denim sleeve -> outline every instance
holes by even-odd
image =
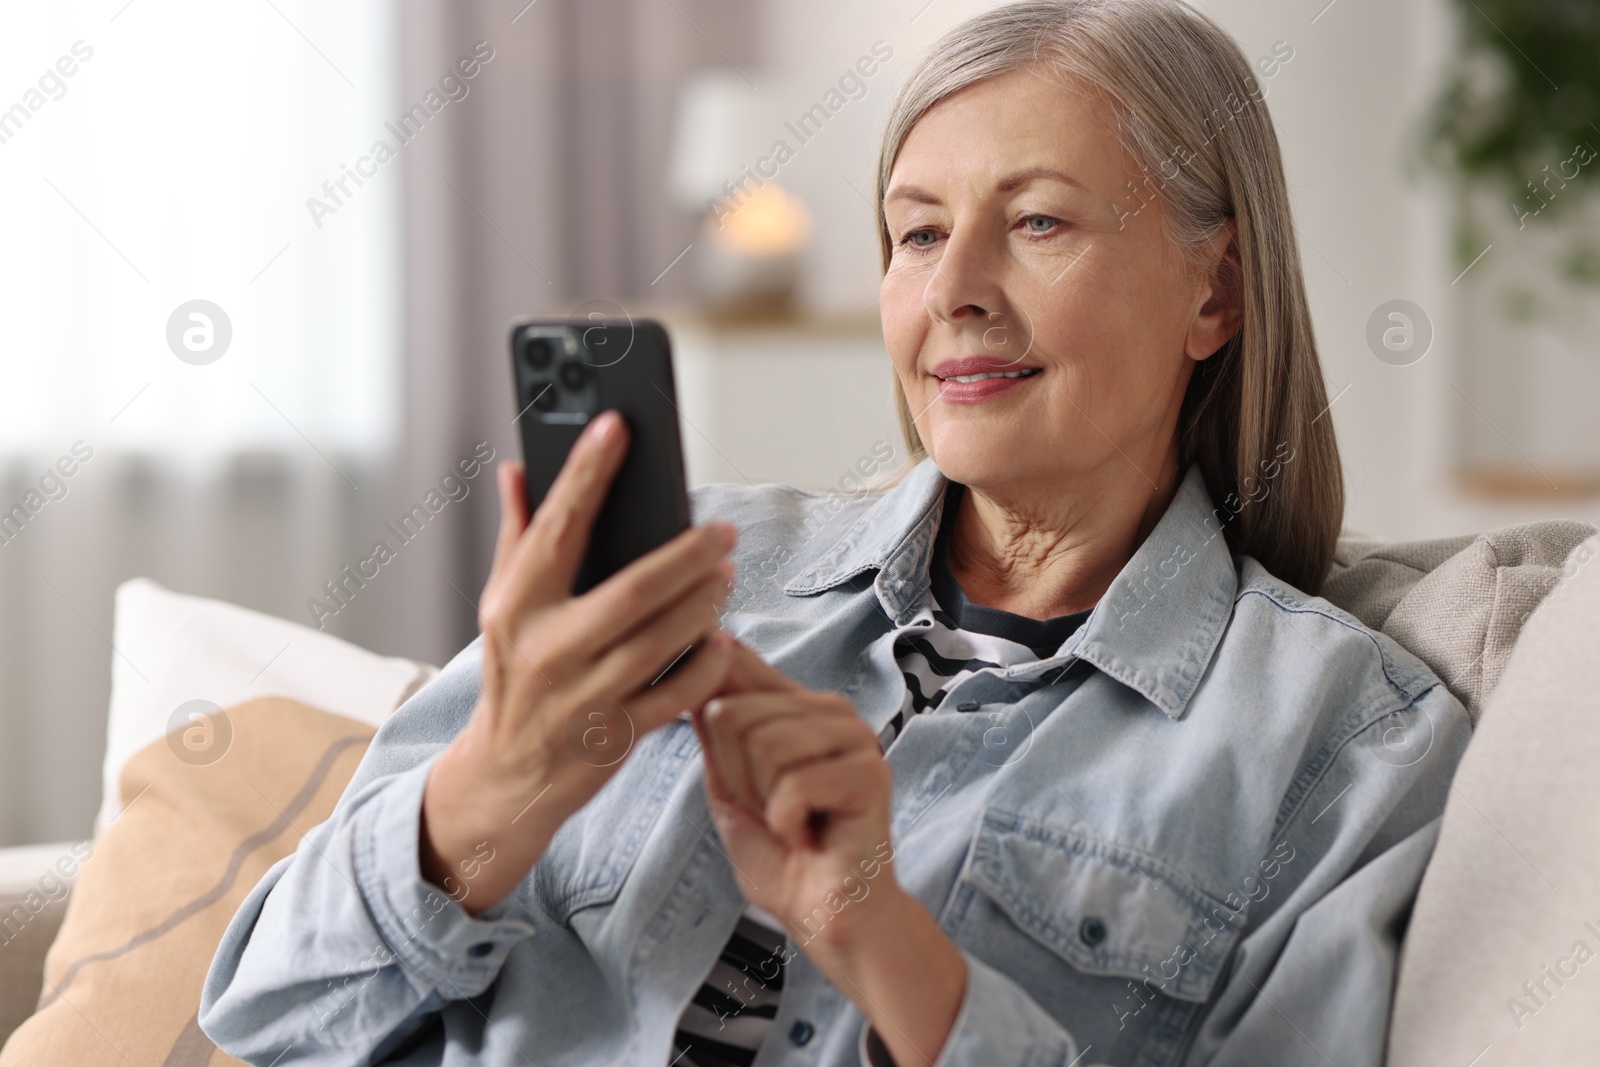
[[[422,791],[433,760],[465,723],[475,699],[477,660],[470,647],[433,683],[396,712],[378,734],[331,818],[305,835],[295,853],[276,864],[247,897],[222,938],[203,988],[199,1018],[202,1029],[223,1051],[252,1064],[345,1064],[374,1062],[424,1024],[446,1002],[474,997],[493,983],[512,945],[534,933],[527,916],[517,915],[514,895],[476,918],[421,877],[418,854]]]
[[[1184,1062],[1195,1067],[1243,1067],[1267,1062],[1294,1067],[1325,1067],[1329,1061],[1350,1067],[1382,1067],[1400,950],[1422,876],[1432,853],[1454,774],[1471,736],[1465,708],[1438,683],[1405,708],[1366,725],[1341,746],[1293,806],[1279,837],[1307,848],[1318,858],[1274,909],[1250,918],[1222,990],[1215,997]]]
[[[1188,1067],[1327,1067],[1382,1067],[1401,939],[1437,835],[1448,786],[1471,733],[1465,711],[1442,685],[1435,685],[1410,705],[1357,729],[1324,760],[1313,756],[1304,769],[1305,791],[1286,802],[1288,813],[1275,839],[1290,841],[1318,858],[1271,908],[1252,914],[1224,978],[1220,981],[1178,1062]],[[1011,979],[967,954],[968,989],[936,1067],[986,1067],[997,1062],[1032,1067],[1090,1067],[1100,1061]],[[883,1067],[891,1062],[876,1034],[863,1024],[861,1067]]]

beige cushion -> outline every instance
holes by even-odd
[[[225,709],[227,750],[199,758],[176,737],[161,739],[134,754],[125,764],[120,787],[123,811],[98,839],[78,874],[61,929],[47,957],[38,1011],[17,1029],[0,1054],[0,1066],[153,1064],[181,1067],[238,1063],[218,1051],[199,1029],[196,1019],[202,983],[222,933],[245,896],[273,863],[292,852],[304,831],[328,817],[375,732],[371,725],[275,696]]]
[[[1596,532],[1592,525],[1568,521],[1548,521],[1509,527],[1479,535],[1428,541],[1387,544],[1348,536],[1342,539],[1322,595],[1370,627],[1387,634],[1426,663],[1465,706],[1474,724],[1498,681],[1526,618],[1560,580],[1564,562],[1578,544]]]
[[[1600,537],[1578,547],[1554,593],[1529,619],[1458,771],[1434,855],[1426,872],[1404,946],[1390,1038],[1390,1065],[1401,1067],[1499,1067],[1600,1062],[1600,654]]]

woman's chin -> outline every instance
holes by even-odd
[[[936,431],[930,445],[930,454],[942,473],[951,480],[962,484],[979,486],[1004,483],[1021,473],[1018,459],[1037,451],[1037,439],[1031,443],[1022,439],[1027,435],[1002,429],[968,424],[956,427],[944,427],[942,432]]]

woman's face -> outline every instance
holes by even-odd
[[[1206,278],[1188,273],[1163,234],[1164,207],[1120,148],[1109,107],[1062,82],[1025,69],[975,84],[939,103],[916,123],[895,160],[884,208],[894,252],[879,297],[886,344],[921,438],[945,475],[981,489],[1041,489],[1084,475],[1171,483],[1178,413],[1194,362],[1214,353],[1237,328],[1237,312],[1219,309]],[[970,374],[1007,375],[963,382]]]

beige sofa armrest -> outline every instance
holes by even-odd
[[[0,1044],[35,1011],[42,985],[44,960],[61,924],[73,878],[92,847],[87,842],[50,844],[0,849]]]

